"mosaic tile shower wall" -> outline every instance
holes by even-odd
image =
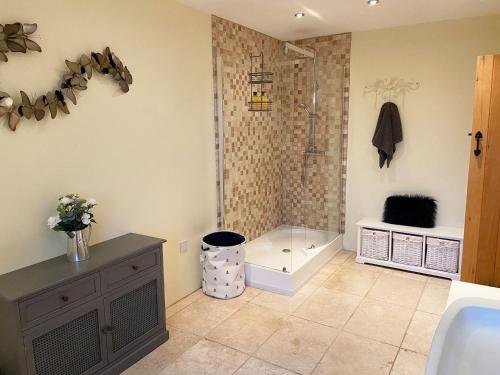
[[[284,223],[291,225],[324,230],[338,233],[343,232],[345,172],[346,160],[350,54],[351,34],[340,34],[295,41],[296,46],[316,50],[317,104],[316,146],[322,154],[303,154],[308,147],[309,121],[307,114],[297,106],[302,103],[312,106],[312,74],[313,64],[312,59],[295,59],[293,54],[284,60],[282,67],[282,107],[290,109],[282,112],[282,126],[285,134],[283,166],[284,174]]]
[[[320,156],[304,156],[308,141],[308,119],[304,112],[297,107],[301,102],[310,105],[311,97],[312,60],[296,58],[292,55],[285,56],[283,42],[226,20],[212,16],[213,40],[215,114],[217,111],[216,58],[221,56],[224,67],[223,77],[224,151],[224,199],[219,204],[219,221],[222,205],[224,209],[224,228],[240,232],[251,240],[283,224],[302,226],[336,232],[343,231],[344,203],[349,81],[350,34],[342,34],[293,42],[302,47],[309,46],[317,50],[317,76],[319,84],[318,96],[317,147],[326,153]],[[274,73],[274,81],[266,92],[273,102],[273,113],[248,112],[246,104],[251,96],[247,75],[250,68],[249,54],[264,52],[266,69]],[[216,131],[218,118],[216,114]]]
[[[282,132],[279,119],[281,112],[275,85],[269,85],[267,94],[273,102],[273,112],[249,112],[246,104],[250,99],[251,94],[248,82],[248,73],[250,69],[250,54],[264,53],[266,70],[273,72],[275,81],[279,75],[277,59],[281,54],[280,41],[242,26],[214,16],[212,20],[213,34],[213,54],[215,67],[217,56],[221,56],[223,61],[224,135],[224,228],[242,233],[250,240],[282,224],[283,197],[282,192],[281,142]],[[218,94],[215,89],[216,99]]]

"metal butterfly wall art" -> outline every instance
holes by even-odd
[[[134,82],[129,70],[107,46],[102,53],[92,52],[88,55],[82,54],[77,61],[65,60],[68,71],[63,74],[59,88],[37,97],[30,97],[25,91],[20,91],[21,101],[17,104],[9,94],[0,91],[0,117],[6,116],[8,125],[12,132],[16,130],[22,118],[30,119],[33,117],[40,122],[45,116],[48,110],[52,119],[56,118],[58,112],[70,114],[66,99],[77,105],[76,93],[87,89],[88,82],[93,76],[93,71],[112,77],[124,93],[129,92],[129,86]],[[0,25],[0,62],[8,62],[7,52],[26,53],[30,51],[42,52],[41,47],[31,39],[37,28],[37,23],[29,24],[14,23],[12,24]]]

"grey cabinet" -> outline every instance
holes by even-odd
[[[0,276],[0,367],[6,375],[65,375],[118,374],[168,339],[168,332],[165,326],[165,314],[162,248],[163,240],[135,234],[129,234],[91,247],[91,260],[77,264],[67,263],[64,257],[59,257],[16,271]]]

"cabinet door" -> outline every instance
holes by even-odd
[[[111,362],[143,342],[146,339],[165,329],[163,285],[162,272],[154,272],[124,286],[118,291],[104,299],[104,304],[106,316],[106,324],[105,331],[107,335],[108,358]]]
[[[24,338],[29,375],[86,375],[94,373],[106,364],[106,346],[105,337],[100,330],[104,327],[104,314],[102,302],[98,300],[79,307],[59,316],[32,330]]]

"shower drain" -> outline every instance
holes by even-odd
[[[285,248],[281,250],[283,251],[282,252],[286,253],[290,253],[291,251],[291,249]]]

